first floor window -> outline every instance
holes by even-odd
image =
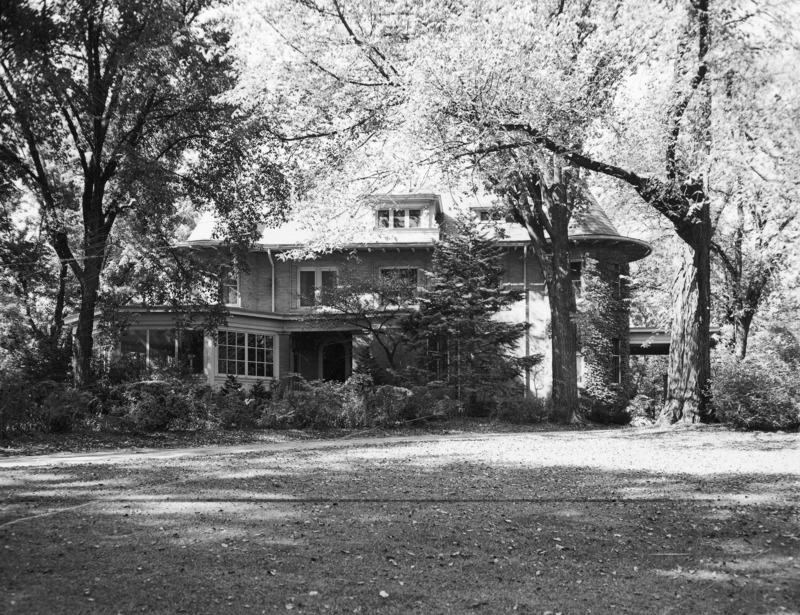
[[[273,377],[273,339],[272,335],[227,331],[218,331],[218,373],[223,374],[260,377]]]
[[[620,345],[620,341],[617,337],[612,340],[612,354],[611,358],[612,376],[611,382],[615,384],[621,383],[621,366]]]

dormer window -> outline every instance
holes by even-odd
[[[513,215],[509,214],[504,214],[500,211],[492,209],[486,210],[476,210],[477,215],[480,222],[499,222],[503,221],[513,223],[514,221]]]
[[[378,228],[392,228],[396,229],[403,228],[419,228],[421,225],[421,209],[378,209]]]

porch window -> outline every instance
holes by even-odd
[[[336,287],[337,277],[337,270],[334,268],[305,268],[298,271],[298,287],[299,303],[300,307],[311,307],[320,304],[319,290],[330,290]]]
[[[163,367],[176,364],[183,365],[192,373],[203,373],[203,349],[204,335],[202,331],[187,329],[178,331],[174,329],[129,329],[122,334],[120,340],[120,351],[129,358],[137,358],[150,367]]]
[[[227,331],[218,331],[218,373],[241,376],[272,377],[273,373],[273,336],[262,334]]]
[[[620,341],[617,337],[612,339],[612,348],[611,363],[612,373],[611,384],[617,384],[621,383],[621,368],[620,345]]]

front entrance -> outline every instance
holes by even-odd
[[[352,337],[350,333],[338,332],[303,332],[292,334],[292,356],[293,370],[307,380],[322,380],[343,382],[350,376],[352,368]]]
[[[322,347],[322,379],[328,381],[333,381],[344,382],[348,376],[348,355],[346,346],[344,342],[330,343]]]

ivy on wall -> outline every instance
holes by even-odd
[[[622,409],[626,406],[631,395],[633,386],[629,361],[629,324],[630,302],[628,285],[629,265],[613,253],[594,252],[591,256],[584,254],[582,258],[582,286],[578,303],[578,315],[577,319],[580,349],[584,362],[582,389],[596,402],[606,407]],[[614,382],[615,363],[614,358],[615,353],[614,340],[618,340],[618,355],[619,383]]]

